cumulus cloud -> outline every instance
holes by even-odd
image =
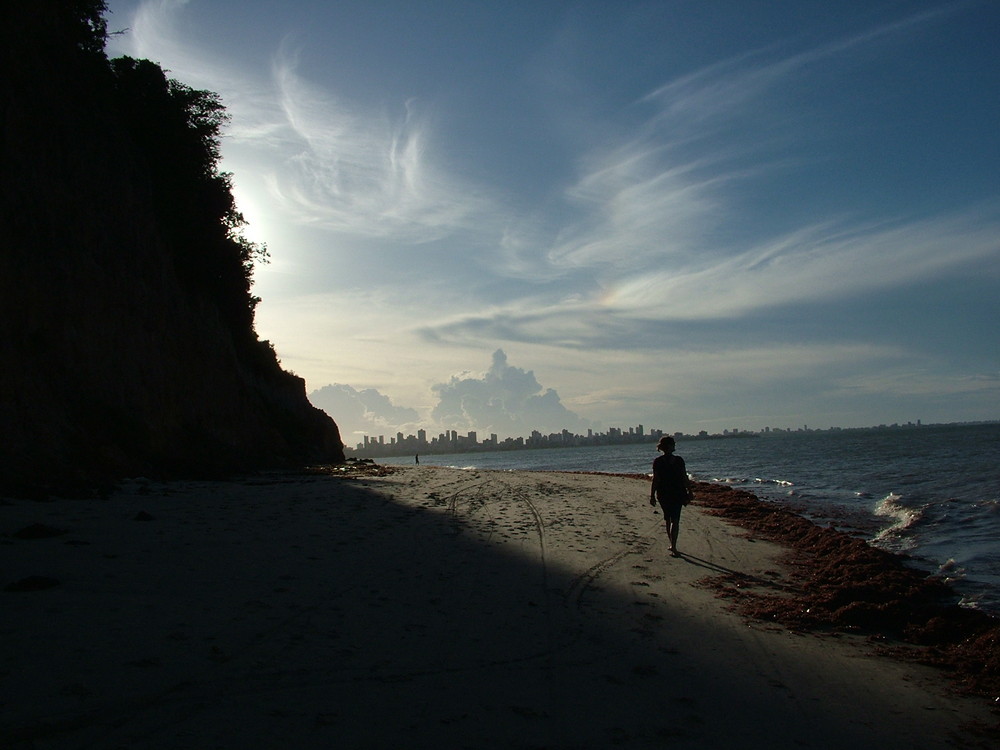
[[[525,436],[535,429],[544,434],[568,429],[572,431],[582,431],[594,425],[567,409],[554,389],[545,389],[538,382],[533,372],[509,365],[504,351],[499,349],[494,352],[490,368],[480,376],[467,373],[452,377],[448,382],[435,385],[432,390],[438,395],[439,401],[432,414],[435,422],[447,428],[459,430],[477,430],[483,433],[495,433],[502,437],[511,436]]]
[[[390,399],[375,389],[357,390],[349,385],[331,384],[309,393],[310,402],[327,413],[337,422],[343,441],[349,445],[360,441],[361,436],[366,434],[374,436],[414,431],[419,420],[419,414],[415,409],[394,405]]]
[[[467,372],[451,377],[448,382],[434,385],[430,388],[439,400],[427,420],[415,409],[394,404],[387,396],[372,388],[360,390],[345,384],[328,385],[308,393],[311,403],[327,412],[338,423],[345,444],[351,445],[360,442],[363,435],[392,437],[401,432],[409,436],[422,428],[431,434],[441,430],[476,431],[483,436],[494,433],[501,437],[527,437],[534,429],[546,434],[567,429],[573,432],[583,432],[598,425],[581,417],[563,406],[556,390],[542,387],[532,371],[509,365],[504,351],[498,349],[493,355],[488,371],[479,374]]]

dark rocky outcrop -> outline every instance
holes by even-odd
[[[81,491],[127,476],[195,476],[306,463],[343,461],[343,447],[335,422],[308,403],[303,380],[282,370],[268,341],[259,341],[253,328],[254,299],[249,293],[254,248],[237,233],[241,218],[232,203],[228,177],[216,171],[218,111],[194,113],[176,145],[152,133],[140,116],[150,105],[132,73],[141,72],[156,104],[211,104],[214,100],[170,81],[151,63],[131,61],[117,69],[104,56],[103,2],[36,0],[30,3],[5,3],[0,14],[4,42],[0,94],[3,139],[0,225],[0,493],[40,494]],[[197,153],[179,153],[183,141]]]

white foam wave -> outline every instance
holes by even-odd
[[[780,486],[794,486],[792,482],[786,480],[776,479],[771,479],[756,477],[753,481],[757,484],[772,484]]]
[[[966,571],[954,558],[950,558],[938,567],[938,573],[946,583],[950,583],[964,579],[966,576]]]
[[[894,493],[890,493],[879,502],[874,509],[874,515],[892,519],[892,523],[876,535],[876,541],[882,541],[889,537],[899,538],[901,532],[911,527],[919,521],[923,515],[921,510],[905,506],[902,502],[902,496]]]
[[[960,607],[976,610],[983,610],[982,603],[983,595],[980,593],[963,595],[958,603]]]
[[[750,481],[748,477],[715,477],[710,480],[712,483],[736,485],[741,484],[748,484]]]

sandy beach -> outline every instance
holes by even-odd
[[[105,500],[0,500],[0,685],[0,747],[5,748],[536,748],[993,747],[984,729],[998,721],[988,697],[959,695],[941,670],[875,654],[872,642],[859,634],[807,633],[743,617],[703,579],[727,575],[761,591],[779,591],[790,573],[781,548],[692,504],[683,513],[678,559],[668,555],[662,517],[648,505],[648,483],[625,477],[558,473],[494,472],[408,467],[386,475],[270,474],[233,481],[160,483],[133,479]]]

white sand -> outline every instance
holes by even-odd
[[[387,477],[355,479],[281,475],[238,482],[131,484],[108,500],[7,501],[0,503],[0,586],[37,574],[59,579],[60,585],[40,592],[0,592],[0,748],[334,748],[393,747],[602,748],[606,747],[739,748],[964,747],[970,722],[989,719],[987,705],[951,695],[939,673],[875,656],[859,638],[791,634],[774,626],[749,625],[695,581],[717,572],[736,571],[767,580],[781,576],[776,546],[743,538],[741,531],[690,506],[683,514],[678,560],[667,555],[661,516],[649,508],[647,483],[609,476],[468,471],[413,467]],[[23,541],[9,535],[35,522],[68,530],[64,536]],[[153,520],[133,520],[144,510]]]

